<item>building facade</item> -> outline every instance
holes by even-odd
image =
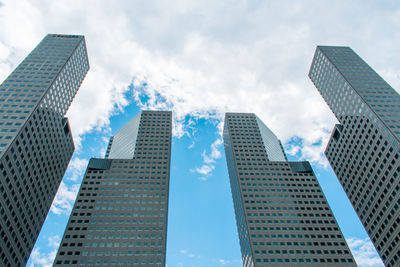
[[[330,163],[373,243],[386,266],[398,266],[400,259],[400,185],[399,181],[400,167],[400,95],[370,67],[349,47],[317,46],[309,74],[310,78],[336,117],[339,122],[334,128],[326,149],[325,153]]]
[[[64,35],[48,34],[39,44],[22,62],[0,86],[0,207],[1,211],[0,230],[0,266],[25,266],[48,212],[74,150],[74,146],[69,126],[68,119],[64,117],[89,68],[89,64],[84,37],[75,35]]]
[[[226,113],[223,137],[232,194],[243,263],[244,267],[289,266],[356,266],[354,260],[311,167],[309,162],[291,162],[287,160],[280,141],[273,133],[256,115],[247,113]]]
[[[92,158],[89,163],[53,266],[91,266],[95,265],[106,266],[110,265],[131,266],[165,266],[170,166],[172,113],[160,111],[142,111],[115,134],[110,140],[105,158],[101,159]]]

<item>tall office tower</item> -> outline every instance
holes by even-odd
[[[73,35],[61,35],[49,34],[40,43],[22,62],[0,86],[0,208],[1,212],[0,229],[0,266],[25,266],[31,251],[37,238],[74,150],[73,142],[68,121],[64,116],[88,70],[89,66],[84,37]]]
[[[309,74],[310,78],[335,115],[339,122],[334,128],[325,153],[331,165],[386,266],[399,266],[400,258],[400,186],[399,182],[400,164],[400,95],[388,84],[349,47],[339,47],[317,46]]]
[[[238,231],[244,267],[261,267],[272,266],[276,267],[303,266],[356,266],[353,258],[315,176],[309,162],[291,162],[287,160],[280,142],[271,130],[254,114],[242,113],[226,113],[223,137]]]
[[[97,265],[104,266],[114,265],[125,266],[165,266],[170,163],[172,113],[159,111],[142,111],[115,134],[110,140],[105,159],[98,159],[92,158],[89,163],[55,260],[55,266],[68,266],[72,265],[89,266]]]

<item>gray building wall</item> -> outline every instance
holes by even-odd
[[[129,266],[165,266],[168,205],[170,168],[172,113],[159,111],[143,111],[125,125],[130,125],[139,118],[138,128],[133,127],[131,133],[122,131],[127,141],[129,136],[136,139],[134,155],[129,159],[108,158],[104,159],[91,159],[89,163],[53,266],[69,266],[73,265],[88,266],[106,266],[110,265]],[[113,151],[114,142],[110,141],[109,150]],[[119,130],[114,137],[118,136]]]
[[[64,116],[89,68],[84,36],[48,34],[39,44],[22,62],[0,86],[0,208],[1,212],[0,229],[0,266],[25,266],[55,195],[73,152],[74,147],[68,121]]]
[[[225,123],[223,135],[227,162],[234,205],[243,263],[245,267],[256,266],[356,266],[353,258],[310,165],[308,162],[286,162],[286,157],[280,161],[272,161],[268,158],[268,154],[279,155],[284,153],[280,146],[265,146],[262,131],[265,125],[260,125],[259,120],[254,114],[244,113],[227,113],[225,117]],[[269,143],[280,143],[274,134],[269,134]]]
[[[388,84],[349,47],[318,46],[308,75],[340,123],[335,126],[325,152],[329,162],[336,174],[378,252],[386,266],[398,266],[400,259],[400,188],[399,181],[400,163],[399,159],[400,153],[400,95]]]

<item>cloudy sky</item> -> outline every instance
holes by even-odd
[[[259,1],[188,1],[92,1],[0,0],[0,81],[4,79],[38,43],[48,33],[85,34],[91,68],[68,112],[72,130],[77,148],[30,260],[29,266],[46,266],[52,262],[89,158],[102,156],[109,137],[141,109],[174,110],[174,130],[167,260],[168,266],[242,266],[220,133],[224,111],[255,112],[275,133],[282,141],[288,154],[294,159],[310,160],[337,219],[360,266],[379,266],[380,262],[358,220],[322,153],[336,120],[307,76],[315,48],[317,44],[350,46],[396,90],[400,89],[400,5],[398,1],[275,1],[271,0]],[[203,215],[193,214],[194,207]]]

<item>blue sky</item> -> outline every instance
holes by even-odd
[[[320,1],[314,0],[294,1],[255,1],[237,0],[231,1],[191,0],[159,1],[95,1],[7,0],[0,4],[0,81],[4,79],[47,33],[85,34],[91,68],[68,112],[76,149],[30,260],[28,266],[48,266],[52,263],[89,158],[103,156],[110,136],[141,109],[173,110],[174,117],[167,259],[168,266],[241,266],[239,249],[228,177],[221,139],[223,112],[254,112],[282,141],[290,160],[310,160],[342,230],[353,251],[359,266],[380,266],[371,244],[323,154],[326,144],[336,120],[307,76],[316,45],[349,45],[390,84],[398,91],[400,87],[400,6],[397,0],[373,1]]]
[[[222,144],[212,146],[215,141],[221,138],[218,127],[220,120],[197,119],[188,115],[185,120],[193,120],[191,132],[179,138],[174,137],[172,143],[172,150],[167,250],[167,266],[242,266],[229,181]],[[359,248],[354,253],[360,253],[366,262],[363,266],[381,266],[377,255],[342,188],[330,167],[326,167],[313,163],[314,170],[344,235],[353,248]],[[81,181],[87,160],[91,157],[103,157],[107,143],[106,138],[116,131],[140,111],[140,107],[133,101],[120,112],[110,117],[110,125],[111,131],[94,131],[83,136],[80,150],[75,153],[72,162],[79,160],[85,163],[69,169],[63,181],[67,188],[73,188],[75,193]],[[32,257],[27,266],[39,266],[49,264],[51,260],[48,255],[55,252],[66,225],[70,209],[64,203],[73,204],[73,197],[68,202],[55,202],[43,228],[34,250],[36,257]],[[301,146],[302,140],[298,138],[294,138],[287,143],[285,147]],[[287,156],[289,160],[299,160],[301,156],[297,154]],[[133,91],[129,91],[125,96],[130,99]],[[205,165],[210,168],[201,168]]]

